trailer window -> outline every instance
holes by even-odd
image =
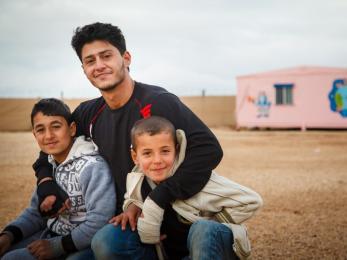
[[[292,105],[293,103],[293,84],[275,84],[274,87],[275,87],[276,95],[276,105]]]

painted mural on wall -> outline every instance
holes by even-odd
[[[333,82],[333,86],[331,92],[329,93],[330,107],[332,111],[340,113],[341,116],[347,118],[347,79],[338,79]]]
[[[258,118],[265,117],[265,118],[269,117],[271,103],[269,100],[265,91],[260,91],[258,94],[256,99],[252,97],[249,97],[248,100],[257,106],[258,111],[257,116]]]

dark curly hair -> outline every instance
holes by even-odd
[[[63,102],[61,100],[54,98],[46,98],[38,101],[33,107],[31,114],[31,123],[33,127],[34,125],[34,117],[40,112],[45,115],[48,116],[60,116],[64,117],[68,124],[70,125],[72,121],[72,116],[70,108]]]
[[[108,23],[103,23],[97,22],[92,24],[86,25],[82,27],[77,27],[72,38],[71,44],[78,56],[82,62],[81,52],[84,45],[88,43],[92,42],[96,40],[100,40],[107,41],[118,49],[122,56],[126,50],[126,44],[124,36],[122,32],[118,27]]]

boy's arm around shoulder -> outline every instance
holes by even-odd
[[[69,247],[69,243],[74,245],[76,250],[80,250],[90,246],[93,235],[107,223],[115,213],[116,205],[116,195],[114,182],[109,168],[105,160],[101,156],[97,156],[96,161],[87,166],[81,174],[80,179],[80,183],[84,197],[86,209],[86,220],[72,230],[71,234],[63,237],[62,241],[65,251],[70,251],[65,249]]]

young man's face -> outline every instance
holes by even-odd
[[[148,134],[143,134],[136,137],[136,151],[132,151],[132,156],[134,163],[138,165],[144,174],[149,178],[156,183],[159,183],[167,178],[170,171],[172,170],[175,159],[176,151],[174,141],[171,133],[163,132],[152,136]]]
[[[106,41],[96,40],[92,42],[85,44],[82,49],[81,55],[82,61],[82,65],[85,74],[91,83],[97,88],[101,91],[109,91],[115,89],[118,85],[122,83],[126,76],[126,73],[128,73],[127,68],[130,64],[131,60],[130,54],[126,51],[122,56],[117,48],[108,42]]]
[[[66,158],[69,152],[73,142],[73,138],[76,132],[76,126],[74,122],[69,126],[67,122],[64,117],[60,116],[47,116],[40,112],[34,116],[33,121],[33,133],[40,148],[44,152],[53,156],[55,160],[59,163],[63,162]]]

